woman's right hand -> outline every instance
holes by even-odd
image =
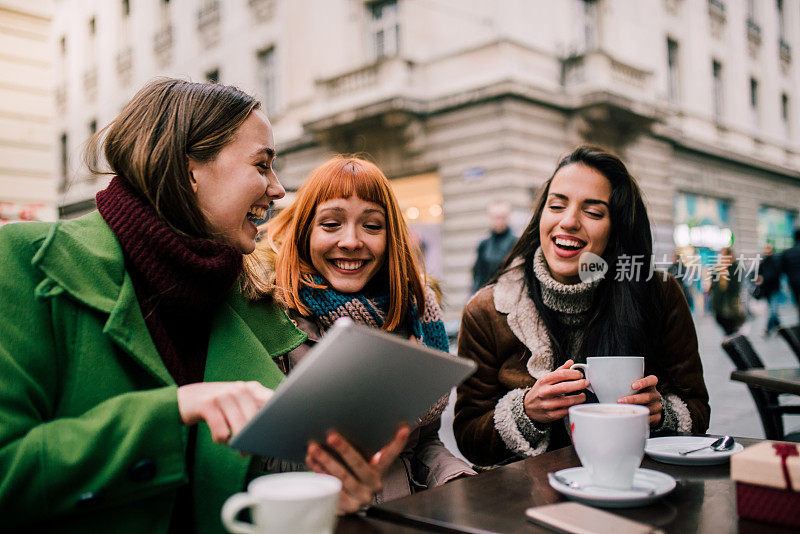
[[[306,463],[314,472],[332,475],[342,481],[342,488],[339,494],[338,514],[354,513],[363,506],[369,504],[375,495],[383,489],[383,478],[390,466],[404,449],[410,434],[410,428],[404,424],[398,430],[390,442],[368,460],[363,457],[354,447],[338,433],[332,432],[327,436],[326,445],[338,455],[337,459],[317,443],[311,442],[307,448]]]
[[[274,392],[256,381],[237,382],[207,382],[190,384],[179,387],[177,391],[178,407],[183,424],[188,426],[204,421],[208,424],[213,440],[218,443],[224,444],[246,424]]]
[[[540,377],[526,394],[524,400],[525,413],[533,420],[540,423],[549,423],[567,416],[569,407],[586,401],[586,393],[573,394],[584,389],[590,384],[584,377],[582,371],[569,369],[574,364],[573,360],[567,360],[564,364],[555,370]]]

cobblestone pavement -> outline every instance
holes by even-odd
[[[743,383],[730,381],[730,372],[736,368],[721,347],[724,334],[711,315],[696,313],[694,317],[698,336],[705,381],[710,394],[711,418],[708,434],[726,434],[743,437],[763,438],[764,434],[757,411],[747,388]],[[753,302],[750,306],[752,317],[743,325],[741,332],[747,335],[766,367],[797,367],[800,363],[786,343],[777,333],[765,338],[763,332],[766,321],[766,310],[762,302]],[[440,435],[445,445],[452,451],[457,451],[452,432],[453,406],[455,395],[453,391],[447,410],[443,413]],[[798,315],[794,306],[786,304],[780,308],[781,323],[787,325],[798,324]],[[784,416],[785,432],[800,430],[800,415]],[[800,405],[800,397],[786,396],[781,402]]]

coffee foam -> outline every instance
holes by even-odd
[[[606,416],[633,415],[639,415],[642,411],[631,405],[596,404],[581,405],[579,412],[586,414]]]

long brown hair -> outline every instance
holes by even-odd
[[[256,99],[235,87],[208,83],[196,83],[176,79],[162,78],[149,83],[138,92],[113,121],[90,139],[84,157],[91,171],[97,174],[115,174],[153,206],[161,219],[180,234],[198,237],[211,237],[206,220],[198,206],[190,181],[188,158],[203,162],[212,161],[222,149],[233,140],[234,134],[252,111],[260,106]],[[102,151],[109,168],[101,171],[95,163]]]
[[[383,330],[393,330],[405,321],[412,297],[421,310],[424,305],[423,283],[420,266],[398,203],[387,178],[376,165],[362,158],[337,156],[316,168],[298,190],[295,201],[267,224],[266,239],[259,243],[255,252],[246,257],[245,270],[248,280],[245,284],[252,288],[264,290],[270,284],[258,279],[266,274],[260,262],[274,262],[276,291],[288,307],[308,316],[311,312],[298,295],[302,286],[321,287],[311,279],[317,273],[311,262],[309,242],[317,206],[330,199],[345,198],[355,195],[362,200],[380,205],[385,210],[387,226],[386,262],[376,277],[384,276],[388,282],[390,302]]]

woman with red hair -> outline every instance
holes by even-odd
[[[448,342],[434,290],[426,284],[397,201],[388,180],[378,167],[364,159],[336,157],[316,168],[298,191],[296,201],[268,223],[266,239],[247,260],[246,293],[253,299],[272,297],[285,305],[291,318],[309,335],[309,342],[278,358],[280,368],[287,374],[336,319],[343,317],[408,338],[443,351],[448,351]],[[383,477],[383,489],[375,494],[375,501],[381,502],[443,483],[460,476],[475,473],[467,464],[453,456],[438,439],[440,416],[448,397],[444,397],[415,424],[405,449]],[[326,472],[327,453],[320,447],[307,454],[307,465],[316,471]]]

